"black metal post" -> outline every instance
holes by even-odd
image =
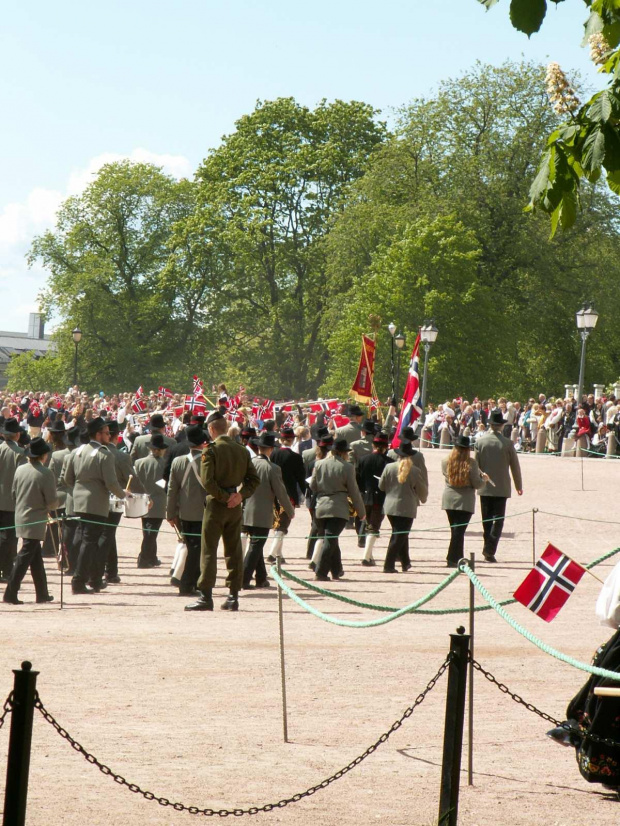
[[[457,634],[451,634],[450,661],[448,672],[448,679],[445,722],[438,826],[456,826],[458,815],[458,805],[465,706],[469,641],[471,637],[464,633],[464,629],[459,627]]]
[[[32,734],[37,672],[32,670],[32,664],[26,661],[22,663],[21,670],[14,670],[14,684],[5,794],[3,826],[25,826]]]
[[[74,366],[74,380],[73,382],[74,386],[77,385],[78,365],[78,342],[75,342]]]

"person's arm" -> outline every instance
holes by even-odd
[[[427,502],[429,489],[428,488],[428,483],[419,467],[414,466],[412,467],[417,472],[414,474],[417,478],[414,479],[414,486],[416,494],[422,504]]]
[[[172,470],[169,474],[166,505],[166,517],[169,522],[174,523],[178,520],[179,510],[179,504],[180,486],[177,473]],[[190,453],[190,462],[193,458]]]
[[[58,502],[56,485],[53,473],[51,472],[43,474],[42,485],[41,489],[45,504],[46,510],[50,513],[58,507]]]
[[[201,467],[201,480],[207,494],[212,496],[219,502],[223,504],[227,503],[231,495],[222,489],[215,480],[216,459],[214,450],[210,446],[202,452]]]
[[[509,452],[510,467],[514,484],[517,491],[518,495],[522,495],[523,491],[523,486],[520,466],[519,459],[513,444],[510,442]]]
[[[114,457],[105,448],[101,448],[96,452],[98,453],[105,485],[108,490],[120,499],[125,498],[125,492],[119,482],[117,477]]]
[[[239,492],[242,501],[248,498],[253,494],[260,484],[260,480],[248,451],[246,451],[246,470],[241,489]]]
[[[272,475],[271,479],[272,489],[277,500],[284,510],[287,515],[292,519],[295,515],[295,508],[291,502],[283,482],[281,468],[276,465],[272,465]]]
[[[347,475],[346,479],[347,485],[347,490],[352,501],[354,509],[361,519],[365,518],[366,507],[355,479],[355,472],[353,467],[349,464],[345,464],[347,471]]]
[[[485,484],[487,479],[489,478],[487,474],[482,473],[475,458],[472,458],[470,466],[470,483],[473,488],[477,490],[481,489]]]
[[[75,484],[75,479],[74,458],[68,459],[73,454],[69,454],[63,462],[59,483],[64,486],[70,491],[72,490]]]
[[[386,485],[386,468],[384,468],[384,469],[378,483],[378,486],[380,490],[385,492],[387,490]]]

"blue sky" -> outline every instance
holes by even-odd
[[[0,34],[0,105],[3,116],[0,134],[0,329],[26,330],[27,313],[36,309],[36,294],[46,281],[42,270],[28,271],[23,257],[33,236],[53,224],[54,211],[65,196],[80,191],[104,161],[122,157],[154,161],[176,176],[190,175],[209,149],[218,145],[221,136],[233,130],[236,118],[253,109],[256,100],[289,95],[310,106],[323,98],[367,101],[389,116],[391,110],[415,97],[429,94],[442,79],[456,76],[478,60],[495,63],[510,59],[556,60],[567,70],[578,69],[597,86],[601,85],[580,42],[586,8],[582,0],[568,0],[550,8],[542,32],[530,39],[512,30],[508,18],[509,0],[501,0],[489,13],[475,0],[339,0],[298,3],[279,0],[175,0],[111,0],[98,4],[61,0],[54,3],[32,0],[5,6]]]

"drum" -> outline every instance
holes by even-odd
[[[110,494],[110,503],[109,508],[110,512],[119,513],[124,513],[124,499],[117,498],[116,496]]]
[[[147,515],[149,508],[150,497],[146,494],[133,494],[130,499],[129,497],[123,500],[125,516],[128,518],[139,518]]]

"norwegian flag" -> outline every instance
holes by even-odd
[[[291,413],[295,405],[295,402],[285,402],[287,403],[274,404],[274,409],[275,413],[284,413],[286,414]]]
[[[258,418],[262,420],[270,419],[274,418],[275,409],[275,405],[274,401],[270,400],[264,400],[259,410]]]
[[[315,401],[303,404],[312,412],[317,413],[323,412],[330,414],[337,411],[342,403],[337,399],[330,399],[326,400]]]
[[[392,440],[392,448],[397,448],[400,444],[400,434],[403,428],[412,425],[422,414],[422,409],[420,405],[419,357],[420,337],[420,333],[418,332],[411,355],[407,381],[403,396],[403,404],[395,434]]]
[[[549,543],[534,567],[514,593],[515,599],[547,622],[552,621],[569,598],[578,583],[586,571],[584,567],[574,561]]]
[[[172,391],[164,387],[159,386],[158,391],[158,395],[163,397],[169,399],[173,398],[173,394]]]
[[[202,380],[195,374],[193,377],[193,396],[200,395],[204,395],[204,388]]]
[[[335,414],[330,418],[336,428],[340,428],[345,426],[345,425],[349,424],[350,420],[349,418],[340,414]]]
[[[144,413],[147,409],[147,403],[145,399],[140,396],[136,396],[136,398],[132,401],[131,405],[131,409],[133,413],[138,414]]]
[[[141,398],[144,394],[143,386],[139,386],[139,387],[136,392],[136,398]]]
[[[182,417],[184,410],[184,404],[180,404],[182,405],[174,406],[171,408],[172,412],[175,418],[179,419]]]
[[[198,395],[193,395],[189,397],[186,397],[184,405],[184,410],[194,414],[202,416],[206,415],[206,402],[202,394]]]

